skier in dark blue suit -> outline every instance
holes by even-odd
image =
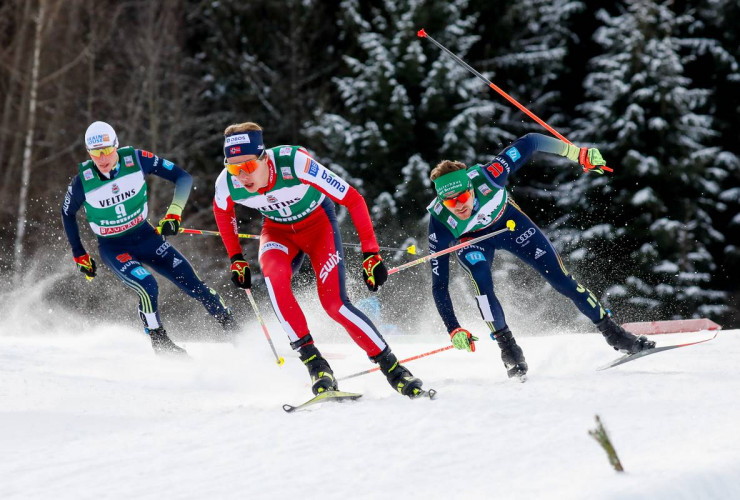
[[[145,265],[173,282],[184,292],[197,300],[227,329],[235,328],[232,313],[217,293],[201,281],[186,258],[162,237],[178,234],[183,209],[192,185],[192,176],[173,163],[149,152],[128,147],[119,148],[115,130],[105,122],[94,122],[88,129],[85,136],[86,146],[91,159],[78,165],[79,171],[70,184],[62,206],[62,221],[78,268],[90,281],[96,274],[96,264],[83,247],[75,214],[84,205],[89,225],[97,236],[101,259],[125,285],[134,290],[139,295],[139,313],[156,353],[186,354],[185,350],[172,343],[162,325],[158,310],[158,284]],[[158,224],[159,235],[148,221],[147,186],[144,177],[153,174],[173,182],[175,189],[173,200],[165,216]]]
[[[442,250],[452,245],[456,240],[465,241],[505,228],[513,221],[516,229],[466,247],[456,252],[458,260],[473,282],[477,304],[483,318],[502,351],[502,358],[509,376],[523,377],[528,369],[522,350],[517,344],[507,324],[503,310],[494,292],[491,268],[496,250],[501,249],[509,251],[539,272],[553,288],[571,300],[581,312],[591,320],[615,349],[631,353],[654,347],[655,343],[627,332],[614,322],[592,292],[583,286],[568,272],[556,250],[544,234],[512,200],[506,188],[508,177],[522,166],[538,151],[561,155],[580,163],[585,171],[603,173],[604,160],[597,148],[579,148],[557,139],[538,134],[529,134],[516,141],[485,165],[475,165],[469,168],[460,162],[442,161],[430,173],[438,197],[426,208],[431,213],[428,235],[430,252]],[[448,290],[449,272],[449,254],[431,261],[433,295],[435,303],[456,348],[474,351],[477,338],[461,326],[455,315]]]

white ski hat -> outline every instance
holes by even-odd
[[[85,145],[88,150],[102,148],[112,146],[118,147],[118,141],[116,133],[112,126],[107,123],[100,121],[96,121],[89,126],[85,134]]]

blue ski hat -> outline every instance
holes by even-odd
[[[225,136],[224,143],[224,156],[227,158],[244,155],[254,155],[259,156],[264,152],[264,147],[261,130],[249,130],[251,131],[238,132]]]

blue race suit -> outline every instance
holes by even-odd
[[[200,280],[186,258],[161,236],[147,221],[121,235],[113,237],[97,237],[101,259],[125,285],[134,290],[139,295],[139,312],[146,329],[154,329],[161,326],[158,311],[158,286],[154,276],[142,265],[146,265],[175,284],[188,295],[201,302],[208,312],[221,322],[225,321],[231,314],[219,295]],[[175,183],[176,187],[175,201],[183,206],[193,180],[189,174],[175,164],[143,150],[135,150],[144,175],[153,174]],[[85,195],[79,175],[74,177],[68,188],[62,208],[62,221],[74,255],[78,257],[86,253],[81,241],[76,216],[77,211],[83,206]],[[120,165],[111,170],[111,180],[119,173]],[[96,170],[96,175],[103,176]]]
[[[457,251],[458,261],[471,278],[475,288],[478,307],[491,332],[498,332],[507,326],[504,312],[494,292],[491,270],[496,249],[502,249],[508,251],[538,271],[553,288],[573,301],[577,308],[593,322],[597,323],[606,316],[606,312],[592,292],[580,285],[564,266],[560,257],[546,236],[510,198],[502,216],[491,225],[481,230],[464,234],[459,241],[468,240],[506,228],[506,221],[513,220],[516,225],[515,231],[508,231]],[[508,181],[508,176],[526,163],[535,151],[558,153],[562,150],[562,141],[538,134],[528,134],[515,142],[504,151],[515,148],[520,155],[505,156],[503,151],[493,159],[489,165],[497,161],[509,167],[493,177],[490,170],[483,169],[489,183],[498,188],[504,188]],[[431,261],[432,275],[432,290],[435,304],[449,333],[461,326],[456,318],[448,289],[449,275],[449,253]],[[442,250],[454,244],[456,238],[444,224],[431,216],[428,230],[430,253]],[[471,217],[475,217],[480,207],[476,199]]]

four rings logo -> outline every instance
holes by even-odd
[[[535,229],[530,227],[530,228],[526,230],[526,231],[516,238],[516,242],[521,245],[525,243],[529,238],[535,234]]]

